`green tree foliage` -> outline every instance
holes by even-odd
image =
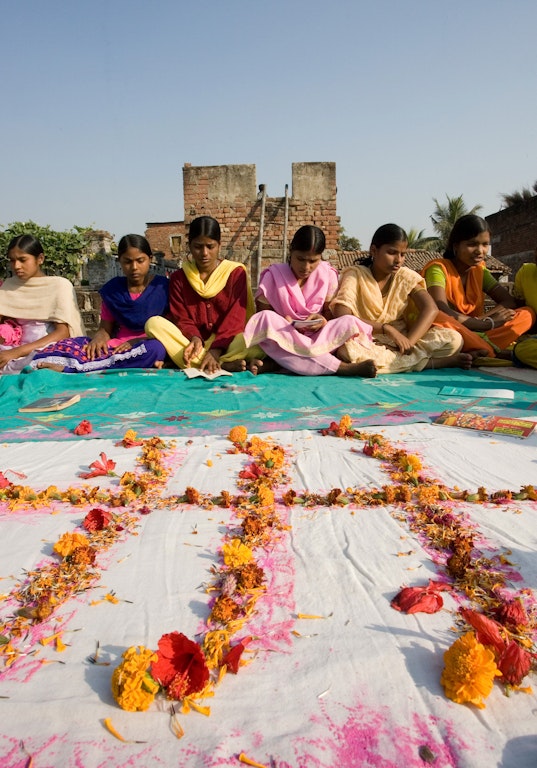
[[[338,241],[338,246],[341,250],[350,251],[357,251],[361,250],[361,246],[360,242],[358,238],[349,236],[345,234],[345,229],[341,226]]]
[[[524,187],[511,193],[504,193],[501,195],[503,207],[508,207],[532,198],[537,194],[537,179],[533,184],[531,188],[527,187]]]
[[[419,230],[416,228],[412,227],[407,231],[408,241],[408,248],[415,250],[431,250],[431,244],[435,242],[436,239],[425,235],[425,230]]]
[[[72,280],[79,275],[82,254],[89,242],[87,235],[89,228],[76,227],[67,231],[54,231],[48,226],[41,226],[32,221],[26,222],[14,222],[0,230],[0,253],[3,257],[0,270],[4,278],[10,273],[6,258],[8,245],[13,237],[23,234],[30,234],[37,238],[42,244],[45,257],[43,270],[46,274],[62,276]]]
[[[430,217],[435,231],[438,235],[430,243],[430,248],[442,253],[445,249],[452,228],[456,221],[462,216],[468,214],[475,214],[483,207],[477,204],[470,209],[467,208],[462,195],[451,198],[446,194],[447,204],[442,204],[435,198],[432,199],[436,206],[434,212]]]

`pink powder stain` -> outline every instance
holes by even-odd
[[[446,768],[459,765],[461,754],[474,748],[462,739],[450,723],[429,715],[423,716],[413,714],[413,727],[393,724],[393,714],[387,706],[374,710],[366,704],[359,703],[353,707],[338,705],[347,714],[342,724],[328,713],[328,705],[321,703],[322,716],[316,715],[310,719],[318,725],[323,725],[324,733],[317,738],[307,740],[299,738],[293,747],[295,754],[292,768],[331,768],[341,766],[346,768],[368,766],[375,768],[413,768],[423,768],[424,762],[419,753],[420,748],[426,747],[435,755],[434,768]],[[286,763],[278,762],[278,768],[283,768]]]

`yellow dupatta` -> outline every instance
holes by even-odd
[[[185,261],[182,266],[183,271],[190,285],[202,298],[207,299],[213,298],[224,289],[231,273],[238,268],[242,268],[246,272],[247,282],[247,294],[246,317],[247,321],[254,314],[255,308],[254,300],[248,272],[242,263],[223,259],[209,276],[205,283],[201,278],[199,272],[194,262],[189,261]]]

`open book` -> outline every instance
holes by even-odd
[[[186,368],[182,370],[189,380],[190,379],[201,377],[209,380],[213,380],[221,376],[231,376],[234,375],[230,372],[220,368],[216,372],[212,373],[207,373],[199,369],[193,368]]]
[[[44,397],[18,409],[19,412],[49,412],[62,410],[80,401],[80,394],[73,394],[69,395],[60,395],[49,397]]]

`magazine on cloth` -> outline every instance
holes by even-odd
[[[534,430],[536,422],[518,418],[511,417],[482,415],[477,413],[461,411],[446,410],[437,417],[433,423],[445,426],[451,426],[524,438],[528,437]]]
[[[18,409],[19,412],[49,412],[62,410],[80,401],[80,394],[73,394],[69,395],[61,395],[50,397],[44,397]]]

